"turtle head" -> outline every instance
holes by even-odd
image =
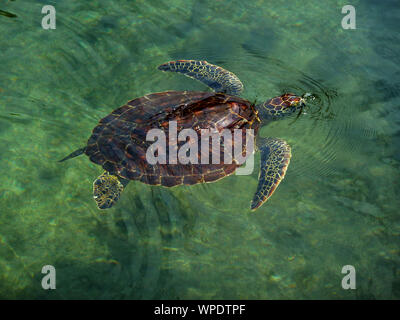
[[[271,120],[275,120],[280,119],[286,116],[294,113],[297,111],[301,111],[305,104],[305,100],[309,94],[305,94],[302,96],[298,96],[294,94],[290,93],[285,93],[285,94],[273,98],[268,100],[259,106],[259,112],[261,117],[265,119]]]

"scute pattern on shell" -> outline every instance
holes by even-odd
[[[233,129],[243,129],[242,140],[242,155],[246,154],[246,146],[245,129],[253,129],[256,136],[259,127],[259,123],[254,106],[244,99],[220,93],[206,92],[166,91],[168,92],[154,93],[130,101],[102,119],[94,129],[87,145],[85,152],[93,162],[102,165],[104,169],[125,179],[136,180],[153,185],[161,185],[169,187],[182,184],[190,185],[198,183],[215,181],[233,173],[239,165],[235,162],[228,164],[223,164],[225,149],[221,148],[219,154],[214,156],[220,157],[220,164],[200,164],[200,141],[198,146],[199,154],[198,153],[199,164],[149,164],[146,159],[146,150],[153,142],[146,141],[146,136],[148,131],[155,128],[164,130],[167,140],[167,160],[170,152],[168,133],[169,135],[169,121],[177,121],[178,131],[190,128],[196,130],[200,138],[201,129],[211,129],[220,131],[227,128],[233,133]],[[176,147],[180,148],[187,141],[177,142]],[[211,140],[209,159],[212,159]]]

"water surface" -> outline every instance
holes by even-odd
[[[341,0],[323,1],[191,1],[184,0],[126,1],[47,1],[17,0],[2,3],[0,9],[18,16],[0,15],[0,158],[0,298],[27,299],[400,299],[399,219],[400,107],[400,47],[399,24],[400,8],[397,1],[353,1],[357,14],[357,30],[343,30],[341,8],[348,3]],[[302,116],[272,123],[261,130],[261,135],[283,138],[292,146],[293,157],[285,179],[271,199],[257,211],[251,212],[249,206],[257,185],[257,170],[250,176],[231,176],[213,184],[177,187],[169,189],[131,183],[115,208],[99,212],[92,198],[92,182],[102,170],[83,156],[61,164],[56,161],[84,144],[98,120],[127,101],[145,94],[167,90],[207,90],[202,84],[175,74],[162,73],[155,68],[160,64],[173,59],[202,59],[222,66],[238,75],[245,86],[244,98],[260,102],[289,90],[297,93],[312,92],[318,98]],[[41,288],[41,268],[49,263],[57,269],[57,290],[46,291]],[[41,9],[44,4],[53,4],[57,11],[57,30],[43,30]],[[343,265],[353,265],[357,272],[357,290],[343,290],[341,286]]]

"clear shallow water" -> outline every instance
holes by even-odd
[[[0,158],[0,298],[187,299],[400,299],[399,219],[400,71],[399,7],[397,2],[353,1],[357,11],[357,30],[343,30],[341,8],[348,3],[344,1],[229,1],[112,1],[68,2],[16,0],[2,3],[0,9],[16,14],[17,18],[0,17]],[[261,135],[284,138],[291,144],[293,157],[285,179],[271,199],[253,214],[248,208],[257,184],[257,170],[250,176],[232,176],[213,184],[167,189],[131,183],[114,209],[100,212],[92,199],[91,183],[102,170],[83,156],[61,164],[56,161],[84,144],[99,119],[128,100],[148,93],[166,90],[204,90],[204,86],[184,77],[159,72],[155,66],[167,61],[181,58],[204,59],[235,72],[245,84],[244,98],[261,101],[289,90],[299,93],[310,91],[317,96],[316,103],[300,117],[273,123],[262,129]],[[57,272],[57,289],[51,292],[41,289],[41,267],[47,264],[55,265]],[[50,31],[41,29],[41,7],[52,3],[57,9],[57,29]],[[340,287],[342,266],[352,264],[357,270],[357,290],[344,290]]]

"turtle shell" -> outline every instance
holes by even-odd
[[[224,163],[224,148],[212,148],[210,138],[209,159],[213,159],[213,154],[220,159],[220,164],[209,164],[201,163],[200,141],[201,129],[209,129],[220,132],[224,129],[229,129],[233,135],[234,129],[242,129],[242,156],[246,156],[246,142],[245,129],[253,129],[256,136],[259,126],[259,122],[255,108],[250,102],[241,98],[220,93],[206,92],[166,91],[168,92],[154,93],[130,101],[102,119],[94,129],[86,147],[85,152],[92,162],[101,165],[108,172],[130,180],[139,180],[144,183],[152,185],[161,185],[169,187],[182,184],[190,185],[198,183],[215,181],[233,173],[240,164],[235,159],[230,163]],[[146,141],[147,132],[151,129],[161,129],[165,133],[167,160],[171,149],[175,151],[185,144],[198,143],[198,163],[178,164],[171,163],[163,164],[150,164],[146,159],[146,151],[154,141]],[[198,141],[169,141],[169,131],[170,121],[176,121],[178,134],[182,129],[194,129],[198,135]]]

